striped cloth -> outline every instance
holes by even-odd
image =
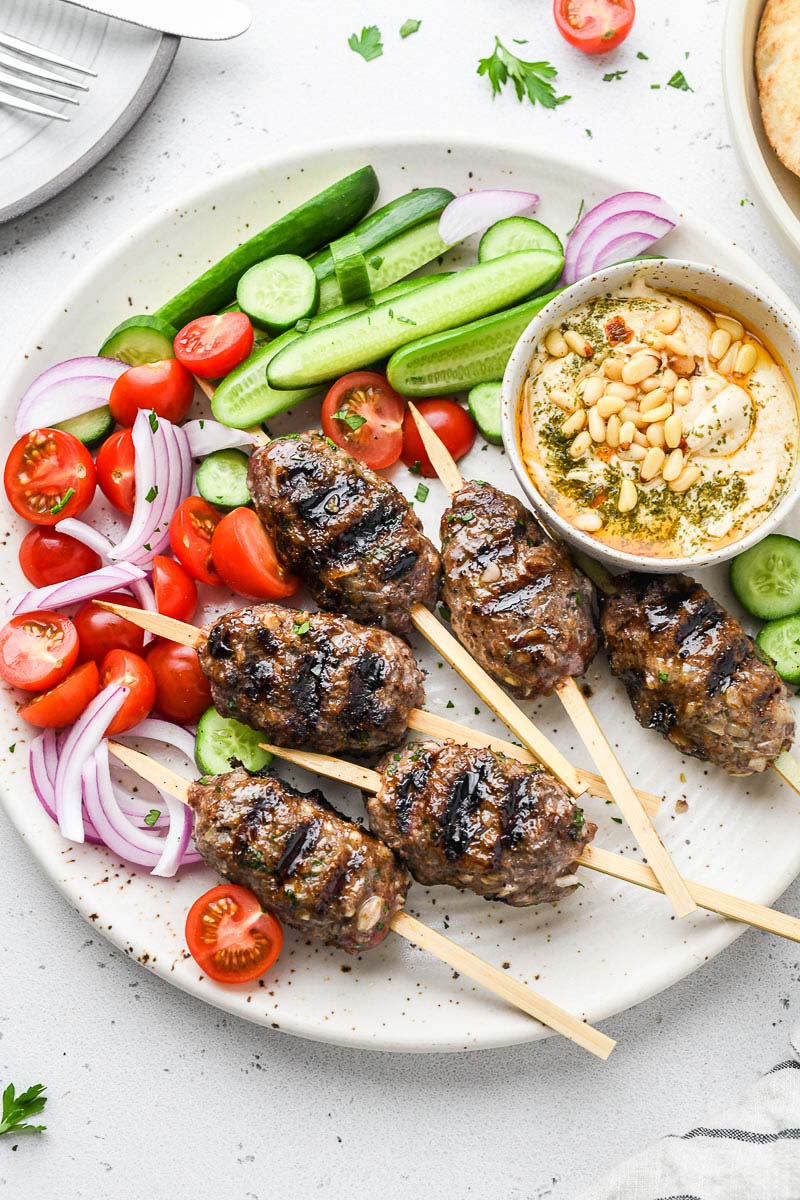
[[[800,1200],[800,1026],[790,1038],[795,1056],[779,1064],[757,1081],[735,1106],[681,1135],[669,1135],[619,1165],[583,1196],[581,1200]]]

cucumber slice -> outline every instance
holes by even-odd
[[[318,299],[318,284],[313,270],[305,259],[291,254],[276,255],[251,267],[239,280],[236,293],[238,305],[254,324],[270,332],[277,333],[287,329],[316,310]]]
[[[99,356],[117,359],[132,366],[155,362],[174,357],[173,345],[177,330],[168,322],[155,315],[143,314],[126,319],[115,328],[103,344],[99,351]]]
[[[304,322],[298,322],[296,329],[299,334],[329,325],[379,304],[410,292],[452,273],[448,272],[401,280],[374,293],[370,301],[361,301],[346,305],[341,305],[326,312],[318,314]]]
[[[497,222],[485,232],[479,244],[478,257],[480,262],[489,261],[505,254],[532,249],[546,249],[558,254],[563,254],[563,245],[555,233],[545,225],[532,219],[523,217],[510,217]]]
[[[365,254],[366,272],[369,290],[374,293],[392,284],[433,261],[449,249],[448,244],[442,241],[438,231],[438,218],[420,225],[377,247],[374,252]],[[343,303],[343,296],[337,276],[333,275],[320,283],[320,313]]]
[[[787,683],[800,684],[800,615],[791,615],[765,624],[756,638],[758,647],[774,661],[776,671]]]
[[[309,332],[287,346],[270,361],[267,380],[275,388],[295,388],[312,386],[375,362],[414,340],[484,316],[518,302],[539,289],[561,272],[563,259],[547,251],[531,251],[517,253],[463,270],[329,326]],[[489,378],[498,378],[495,369]]]
[[[261,748],[259,743],[265,739],[262,733],[232,718],[223,717],[212,707],[203,714],[198,723],[195,746],[195,759],[200,772],[205,775],[225,774],[232,769],[234,759],[239,761],[248,771],[255,772],[261,770],[272,761],[272,755]]]
[[[273,357],[299,337],[295,331],[288,331],[272,341],[254,350],[243,363],[221,381],[211,401],[212,413],[217,420],[226,425],[236,428],[247,428],[260,423],[293,406],[318,394],[320,387],[291,390],[275,390],[269,384],[266,373],[267,365]]]
[[[54,427],[71,434],[88,447],[94,447],[102,443],[111,432],[115,423],[108,406],[103,406],[60,423]]]
[[[253,265],[277,254],[291,253],[306,257],[329,241],[342,235],[364,216],[376,199],[378,188],[377,176],[371,166],[365,166],[334,184],[288,213],[231,252],[157,310],[156,315],[180,328],[196,316],[218,312],[233,299],[239,279]]]
[[[248,456],[242,451],[235,449],[224,449],[210,453],[203,461],[197,471],[196,478],[196,486],[200,496],[213,505],[230,509],[247,506],[252,502],[247,483]]]
[[[503,440],[501,430],[501,392],[502,384],[498,382],[487,382],[478,384],[471,389],[468,396],[468,408],[480,431],[488,442],[495,445],[501,445]]]
[[[733,591],[744,608],[754,616],[770,621],[800,612],[800,542],[788,536],[773,534],[733,559],[730,570],[730,580]]]
[[[349,303],[369,297],[371,293],[370,281],[364,256],[357,239],[354,234],[350,233],[332,243],[330,247],[335,269],[335,278],[343,303]]]
[[[423,338],[396,351],[389,360],[386,373],[392,386],[403,395],[414,397],[434,396],[456,390],[467,390],[478,384],[492,382],[502,376],[515,345],[529,323],[559,291],[554,291],[492,316],[478,320],[454,329]]]

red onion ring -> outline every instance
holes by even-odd
[[[629,257],[643,253],[677,224],[678,217],[660,196],[644,192],[621,192],[606,198],[583,215],[570,234],[566,242],[563,282],[569,284],[616,261],[621,249],[634,251]],[[623,247],[617,240],[628,235]],[[621,223],[617,218],[625,218]],[[606,225],[613,220],[614,225]]]
[[[83,843],[85,836],[82,807],[81,773],[84,765],[102,740],[109,724],[120,709],[128,692],[127,688],[117,685],[108,685],[92,700],[76,723],[68,731],[60,750],[54,781],[55,808],[61,833],[69,841]]]
[[[20,436],[33,428],[44,427],[80,415],[107,404],[115,380],[128,369],[127,364],[99,357],[82,357],[64,361],[42,372],[32,383],[22,397],[15,418],[15,435]]]
[[[472,235],[482,231],[499,220],[518,215],[537,206],[541,198],[535,193],[506,189],[485,189],[465,193],[453,199],[445,208],[440,216],[438,229],[440,237],[448,245],[453,245]]]
[[[188,421],[182,428],[188,439],[191,457],[198,458],[223,449],[251,447],[258,444],[259,439],[253,434],[245,430],[230,428],[216,421],[207,419]]]
[[[35,589],[31,589],[8,601],[8,617],[21,613],[72,605],[101,595],[107,592],[130,587],[136,582],[145,578],[145,573],[140,567],[124,562],[104,566],[77,578]]]
[[[109,552],[113,560],[127,560],[141,566],[150,564],[154,556],[166,546],[169,536],[169,522],[174,512],[191,491],[191,456],[187,437],[183,430],[149,412],[139,411],[132,432],[135,456],[134,476],[135,486],[134,510],[129,528],[122,540]]]

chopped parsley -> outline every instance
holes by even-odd
[[[310,620],[307,619],[301,622],[296,622],[293,624],[292,631],[296,636],[303,636],[310,630]]]
[[[418,476],[421,474],[421,464],[419,460],[415,460],[413,464],[409,466],[408,470],[412,474]]]
[[[583,828],[585,824],[585,817],[583,809],[576,806],[574,810],[574,813],[572,825],[576,832],[580,832]]]
[[[428,498],[430,489],[426,484],[420,483],[417,487],[415,494],[415,500],[423,504]]]
[[[449,709],[454,709],[455,707],[454,703],[452,700],[448,700],[446,706]]]
[[[8,748],[9,753],[13,754],[15,751],[16,743],[12,743]]]
[[[2,1097],[2,1116],[0,1120],[0,1135],[25,1131],[38,1132],[45,1130],[47,1126],[30,1124],[26,1119],[43,1111],[48,1098],[43,1095],[46,1086],[42,1084],[33,1085],[17,1097],[14,1084],[9,1084],[4,1091]]]
[[[612,816],[611,819],[613,822],[621,825],[623,822],[622,818]]]
[[[375,255],[368,260],[370,265],[376,270],[378,270],[384,261],[382,256],[378,255]]]
[[[670,677],[667,672],[658,671],[658,677],[659,681],[664,682],[668,681]]]
[[[519,103],[527,97],[532,105],[538,104],[548,109],[552,109],[570,99],[569,95],[558,96],[551,81],[557,77],[558,71],[547,61],[534,62],[523,60],[511,53],[495,34],[495,46],[491,55],[479,61],[477,73],[488,78],[491,85],[493,98],[501,92],[510,79],[513,84]]]
[[[159,489],[157,485],[153,485],[147,493],[145,499],[147,503],[152,503],[157,498]]]
[[[149,424],[153,433],[157,432],[159,425],[157,414],[154,410],[151,410],[148,415]]]
[[[401,38],[405,39],[418,31],[421,25],[422,21],[418,19],[407,19],[402,24],[399,31]]]
[[[161,810],[153,808],[148,812],[144,818],[144,824],[150,827],[155,826],[161,815]]]
[[[360,38],[355,32],[348,38],[348,44],[351,50],[358,54],[367,62],[372,61],[383,54],[383,45],[380,30],[376,25],[362,27]]]
[[[642,51],[638,51],[636,58],[642,60],[649,61],[649,56]]]
[[[682,70],[677,70],[668,81],[667,85],[678,90],[687,91],[692,91],[694,90],[688,83]]]
[[[62,497],[55,505],[50,508],[50,513],[54,515],[58,514],[65,508],[69,501],[75,493],[75,489],[73,487],[69,487]]]
[[[353,413],[349,413],[344,408],[334,414],[334,419],[341,421],[347,425],[351,431],[356,431],[366,423],[366,418],[358,414]]]
[[[621,80],[624,75],[628,73],[627,70],[618,70],[604,74],[602,78],[604,82],[615,81]]]
[[[449,623],[451,620],[451,612],[448,606],[441,602],[440,602],[438,606],[439,612],[443,619]]]
[[[581,198],[575,220],[571,228],[566,232],[568,237],[574,230],[580,221],[585,207],[585,202],[584,198]]]

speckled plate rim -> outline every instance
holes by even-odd
[[[378,151],[413,154],[415,148],[430,151],[454,149],[479,155],[530,157],[532,169],[543,159],[567,177],[575,166],[557,155],[537,155],[520,142],[488,143],[464,131],[444,137],[421,131],[383,135],[366,146],[362,136],[351,136],[309,145],[244,164],[187,193],[176,193],[87,265],[46,313],[35,318],[15,353],[16,365],[1,377],[0,395],[14,396],[27,370],[20,351],[37,343],[36,330],[45,337],[86,284],[134,243],[150,237],[160,224],[178,210],[186,212],[212,198],[215,191],[262,172],[293,170],[313,160],[335,160],[337,155],[358,152],[366,162]],[[96,897],[89,902],[82,892],[85,880],[76,871],[69,880],[60,880],[45,838],[31,840],[15,818],[14,807],[0,782],[0,802],[40,868],[76,911],[115,946],[169,984],[221,1010],[263,1026],[272,1022],[246,1005],[247,990],[240,988],[223,990],[198,977],[176,977],[166,959],[154,966],[148,959],[152,944],[141,933],[117,926],[111,931],[91,921],[90,912],[99,907]],[[334,1030],[293,1019],[289,1008],[282,1011],[279,1031],[312,1040],[366,1050],[412,1053],[436,1053],[499,1048],[556,1036],[534,1022],[511,1020],[504,1026],[481,1034],[468,1044],[457,1038],[429,1041],[411,1026],[371,1039],[356,1031]],[[695,971],[745,933],[749,927],[720,919],[709,919],[691,930],[691,953],[679,971],[666,961],[650,961],[645,981],[637,971],[623,980],[615,1003],[595,1005],[586,1015],[595,1024],[647,1000]],[[782,872],[764,871],[762,887],[748,897],[758,903],[773,904],[800,872],[800,844],[794,861]],[[725,248],[738,263],[740,272],[754,278],[767,293],[774,287],[768,275],[737,246]],[[591,173],[599,188],[612,192],[629,188],[631,184],[591,167]],[[716,229],[692,216],[692,224],[712,249],[722,241]],[[50,845],[64,851],[56,830],[49,825]],[[509,1018],[520,1016],[509,1009]]]
[[[27,195],[0,209],[0,225],[29,212],[52,199],[74,183],[93,168],[114,148],[133,127],[144,113],[157,94],[167,75],[174,60],[181,39],[173,35],[163,34],[150,65],[138,89],[125,109],[111,126],[82,154],[67,167],[45,183],[31,191]]]

